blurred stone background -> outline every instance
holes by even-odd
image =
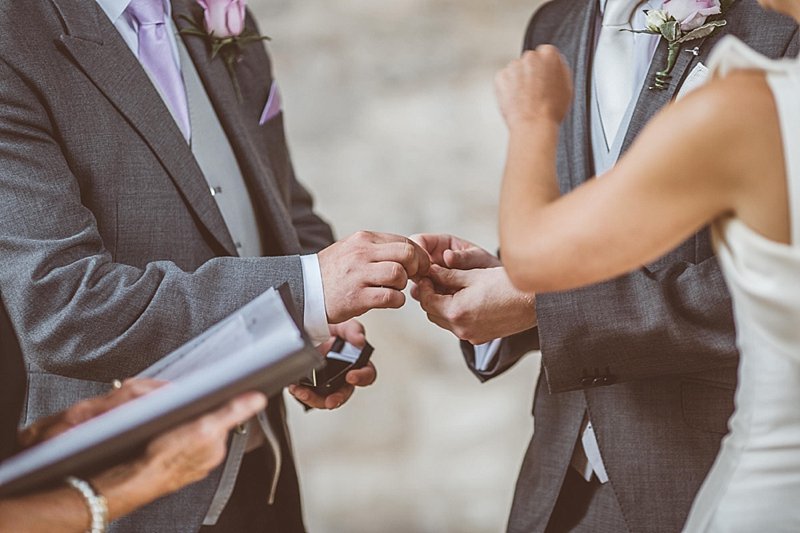
[[[493,73],[519,53],[525,27],[540,0],[293,0],[249,0],[264,34],[270,35],[276,75],[282,87],[289,139],[299,177],[315,193],[319,211],[333,223],[339,237],[363,228],[405,234],[427,231],[455,233],[493,250],[497,247],[496,212],[506,136],[493,96]],[[299,464],[307,524],[311,533],[476,533],[504,531],[518,468],[533,429],[530,408],[540,362],[531,355],[509,373],[483,386],[465,369],[455,337],[429,324],[415,301],[399,311],[375,311],[364,318],[380,376],[377,385],[359,393],[338,412],[306,414],[290,401],[290,418]]]

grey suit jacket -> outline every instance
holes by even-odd
[[[201,172],[172,117],[140,65],[96,3],[83,0],[28,0],[1,3],[0,12],[0,292],[4,310],[17,336],[30,374],[25,423],[66,407],[79,399],[108,391],[109,381],[135,374],[269,288],[288,281],[300,312],[303,308],[303,285],[299,254],[317,251],[332,241],[331,229],[313,212],[311,196],[295,178],[285,140],[281,116],[258,126],[272,81],[271,63],[261,43],[247,45],[236,71],[243,98],[239,101],[222,60],[212,61],[203,38],[183,36],[236,156],[253,199],[270,258],[240,258]],[[217,474],[154,506],[127,522],[129,531],[196,531],[215,488]],[[177,26],[186,27],[183,15],[200,21],[201,10],[194,0],[174,0],[173,9]],[[271,402],[271,418],[279,417],[280,401]],[[288,503],[299,517],[299,497]],[[248,29],[257,30],[248,16]]]
[[[714,459],[732,409],[738,359],[730,299],[713,251],[708,231],[704,230],[655,262],[628,275],[579,290],[537,296],[538,328],[505,340],[496,364],[489,372],[475,372],[482,381],[500,375],[527,352],[540,347],[548,387],[537,387],[534,409],[535,433],[523,463],[508,528],[515,532],[544,531],[556,501],[587,410],[591,418],[611,484],[630,531],[673,532],[681,529],[693,498]],[[530,23],[524,45],[527,50],[548,42],[561,48],[574,73],[576,91],[574,105],[562,128],[558,151],[558,172],[562,193],[571,190],[593,175],[588,122],[589,83],[597,4],[595,0],[555,0],[541,8]],[[678,88],[697,62],[704,61],[716,42],[725,34],[734,34],[767,56],[797,55],[798,46],[797,28],[792,20],[761,9],[754,0],[738,0],[727,14],[728,26],[713,37],[686,47],[700,46],[700,56],[681,52],[668,91],[653,91],[643,87],[623,148],[627,149],[651,117],[674,97]],[[656,53],[647,84],[666,62],[666,46],[662,41]],[[467,362],[474,369],[474,352],[468,345],[463,345]]]

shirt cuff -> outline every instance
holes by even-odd
[[[301,256],[301,264],[303,276],[304,300],[304,326],[312,342],[316,345],[322,344],[330,339],[330,330],[327,320],[321,271],[317,254]]]
[[[474,346],[475,358],[475,369],[480,372],[485,372],[493,361],[499,351],[503,339],[496,339],[489,342],[479,345]]]

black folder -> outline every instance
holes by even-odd
[[[103,415],[79,425],[56,437],[28,449],[0,463],[0,497],[18,495],[55,485],[69,475],[86,477],[137,455],[152,438],[217,407],[243,392],[259,390],[270,396],[281,392],[284,387],[299,380],[324,365],[324,359],[311,345],[294,308],[288,286],[268,291],[240,310],[144,371],[139,376],[167,379],[169,383],[149,394],[122,405]]]

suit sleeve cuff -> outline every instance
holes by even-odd
[[[497,355],[499,351],[502,341],[502,339],[496,339],[489,342],[479,345],[474,346],[475,358],[475,369],[479,372],[486,372]]]
[[[330,337],[330,332],[327,320],[321,271],[317,254],[300,256],[303,276],[304,300],[304,326],[312,342],[317,345],[326,342]]]

